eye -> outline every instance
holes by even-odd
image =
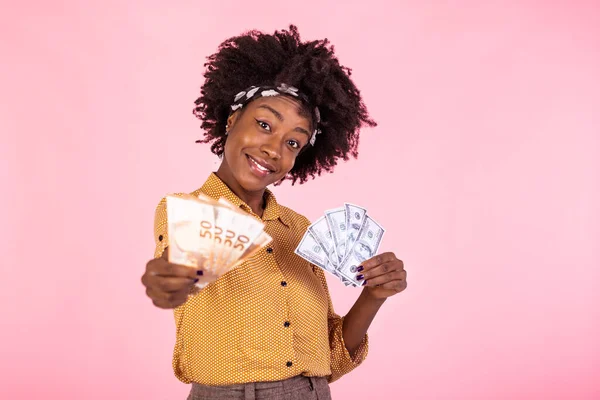
[[[299,142],[295,140],[290,140],[289,139],[288,144],[291,146],[295,149],[299,149],[301,147]]]
[[[271,128],[269,124],[263,121],[257,120],[256,119],[257,124],[263,129],[268,130],[266,131],[271,131]]]

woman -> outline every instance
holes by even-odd
[[[177,379],[193,385],[188,399],[246,398],[267,399],[330,399],[329,383],[356,368],[366,357],[368,345],[367,329],[385,299],[406,289],[406,273],[402,262],[392,253],[381,254],[365,262],[359,269],[357,279],[364,281],[362,292],[346,317],[334,313],[323,271],[296,255],[294,251],[310,223],[305,217],[279,204],[267,187],[287,179],[301,184],[324,171],[332,171],[338,160],[357,156],[360,126],[376,126],[368,115],[358,90],[349,77],[350,70],[341,66],[327,40],[301,42],[295,25],[270,35],[254,31],[226,40],[208,60],[204,83],[194,111],[206,133],[202,143],[212,143],[211,151],[222,158],[221,165],[193,195],[202,193],[216,199],[223,197],[265,223],[265,231],[274,238],[268,247],[196,294],[188,293],[203,271],[168,263],[167,232],[165,199],[159,203],[155,218],[156,251],[142,278],[147,294],[157,307],[174,309],[177,329],[173,365]]]

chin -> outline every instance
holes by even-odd
[[[251,173],[244,171],[244,173],[235,176],[238,182],[246,191],[250,192],[254,192],[258,191],[263,190],[268,186],[277,181],[273,178],[273,176],[268,176],[264,178],[260,178],[255,176]]]

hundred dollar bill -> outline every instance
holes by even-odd
[[[212,257],[212,246],[214,231],[214,208],[208,204],[199,202],[192,196],[180,196],[166,195],[166,204],[168,220],[169,254],[169,262],[192,267],[203,267]]]
[[[329,226],[325,217],[321,217],[311,225],[308,229],[314,238],[323,249],[330,262],[334,268],[339,264],[335,250],[335,245],[333,237],[331,231],[329,230]]]
[[[353,282],[340,275],[339,276],[339,277],[342,282],[345,286],[356,286],[354,287],[358,286]]]
[[[296,249],[295,248],[295,253],[302,257],[311,263],[323,269],[337,277],[340,277],[335,268],[330,263],[326,253],[309,230],[307,230]]]
[[[329,229],[333,237],[335,253],[338,261],[335,265],[341,265],[341,264],[345,258],[346,252],[346,225],[345,208],[343,207],[325,211],[325,217],[329,226]]]
[[[345,207],[346,225],[347,230],[346,233],[346,242],[345,249],[351,249],[355,242],[357,238],[361,228],[365,220],[367,210],[365,208],[349,203],[345,203],[344,206]]]
[[[340,274],[358,286],[362,285],[361,281],[356,280],[357,268],[365,261],[373,257],[377,254],[378,249],[385,231],[379,224],[367,215],[364,223],[353,246],[349,251],[348,256],[338,270]]]

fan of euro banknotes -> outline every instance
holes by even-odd
[[[356,279],[358,267],[366,260],[376,255],[384,233],[385,229],[369,216],[366,209],[346,202],[343,207],[325,211],[324,215],[312,224],[304,235],[295,252],[305,259],[337,277],[347,286],[360,286],[363,282]]]
[[[195,285],[200,289],[217,279],[221,276],[239,265],[273,240],[264,230],[264,223],[222,198],[217,201],[204,195],[195,196],[189,195],[167,195],[166,200],[168,226],[169,262],[203,269],[203,274]]]

